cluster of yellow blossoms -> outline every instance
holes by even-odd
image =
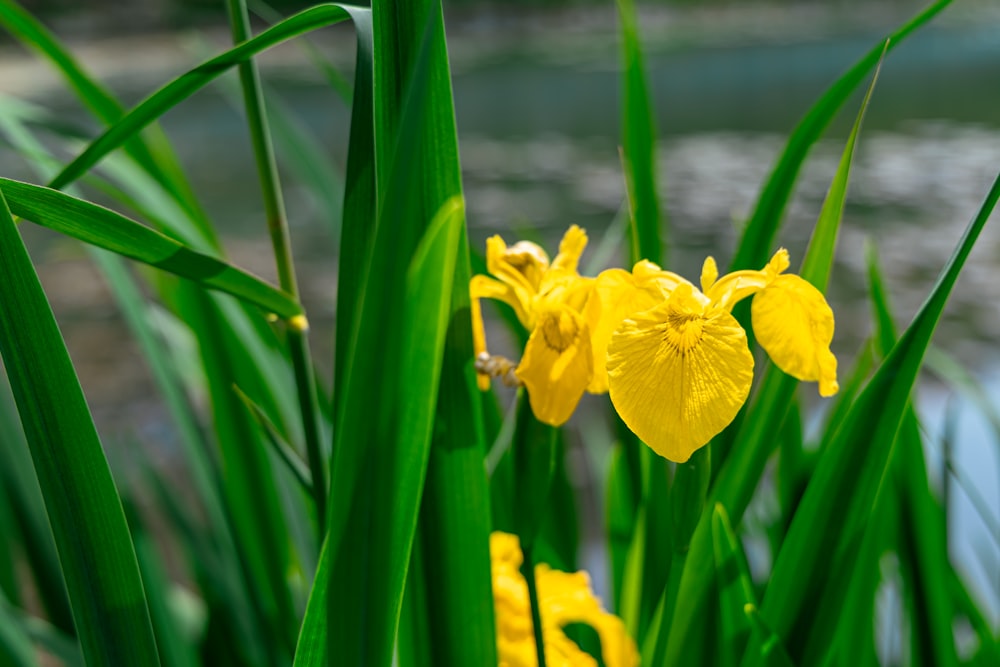
[[[574,623],[584,623],[591,626],[600,637],[602,660],[607,667],[633,667],[639,664],[639,656],[634,641],[628,636],[623,622],[615,616],[604,611],[591,590],[587,572],[570,573],[553,570],[544,564],[538,564],[535,569],[547,667],[597,667],[598,663],[562,631],[565,626]],[[520,571],[523,559],[518,537],[502,532],[493,532],[490,542],[499,667],[538,667],[527,584]]]
[[[781,248],[761,271],[740,270],[721,277],[711,256],[704,261],[699,289],[682,277],[645,260],[637,263],[631,271],[608,269],[595,278],[581,277],[576,267],[588,240],[584,231],[575,225],[566,232],[554,261],[535,243],[522,241],[508,247],[498,235],[487,240],[487,271],[493,276],[475,275],[471,281],[473,327],[481,389],[489,388],[489,375],[501,375],[526,387],[532,409],[538,420],[556,426],[567,422],[584,392],[608,393],[622,420],[650,447],[671,461],[684,462],[734,419],[750,391],[754,364],[745,332],[730,312],[739,300],[752,296],[752,327],[758,341],[779,368],[802,381],[817,381],[822,397],[837,393],[836,360],[829,348],[834,329],[834,316],[822,293],[801,277],[783,272],[789,267],[788,252]],[[482,298],[497,299],[511,306],[530,335],[521,360],[516,366],[487,352],[480,302]]]

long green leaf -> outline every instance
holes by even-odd
[[[288,18],[251,39],[205,62],[170,82],[151,95],[110,127],[82,153],[51,181],[50,186],[58,189],[76,180],[113,150],[121,146],[138,132],[170,109],[225,72],[264,50],[309,31],[351,19],[357,14],[368,10],[332,4],[323,4],[305,10]]]
[[[658,264],[664,261],[664,240],[667,236],[662,221],[662,212],[658,194],[656,124],[654,110],[650,96],[637,16],[633,0],[618,0],[623,65],[621,114],[622,162],[628,198],[628,229],[630,264],[645,258]],[[619,423],[622,449],[627,451],[627,458],[637,465],[618,466],[612,471],[616,476],[636,475],[634,479],[620,479],[610,482],[615,486],[633,487],[641,491],[634,499],[640,504],[617,507],[616,514],[631,515],[648,523],[641,529],[632,529],[629,541],[632,557],[625,561],[631,567],[619,577],[629,583],[629,607],[626,613],[632,621],[630,629],[639,637],[643,637],[669,573],[663,565],[674,558],[672,548],[687,541],[663,529],[667,512],[673,510],[677,501],[694,517],[698,515],[703,498],[671,498],[667,509],[667,493],[668,463],[644,445],[626,428]]]
[[[721,504],[715,504],[712,527],[715,563],[720,599],[720,611],[722,644],[720,648],[723,667],[735,667],[753,627],[744,611],[747,604],[757,606],[757,602],[743,549]]]
[[[33,470],[30,450],[25,440],[23,430],[15,412],[13,398],[8,392],[9,388],[5,383],[0,383],[0,431],[3,435],[4,446],[0,448],[0,484],[3,488],[2,500],[17,523],[17,533],[23,553],[30,565],[33,582],[50,622],[64,632],[73,633],[73,621],[59,560],[38,482]]]
[[[361,282],[369,260],[378,216],[376,185],[375,123],[374,110],[374,38],[371,12],[354,14],[353,18],[357,40],[354,87],[347,159],[345,170],[345,187],[338,272],[337,307],[337,322],[335,336],[335,358],[339,360],[349,355],[357,333],[357,313],[362,287]],[[343,392],[344,364],[336,363],[333,383],[334,415],[339,413]]]
[[[360,349],[345,372],[346,406],[339,417],[331,488],[341,501],[331,512],[331,523],[296,653],[296,665],[327,665],[335,650],[338,662],[345,665],[389,665],[413,538],[428,456],[447,325],[451,316],[449,304],[464,213],[460,198],[446,201],[415,249],[407,249],[383,219],[374,246],[383,253],[369,275],[380,281],[395,272],[402,283],[396,296],[385,293],[392,284],[362,294],[359,339],[370,345],[364,357]],[[413,253],[404,272],[386,265],[400,260],[389,244],[399,253]],[[387,338],[389,332],[407,332],[400,342]]]
[[[464,214],[456,221],[454,269],[445,319],[446,323],[440,382],[420,518],[424,570],[419,575],[428,594],[425,598],[430,647],[436,665],[491,665],[497,662],[489,557],[490,497],[484,465],[485,449],[482,402],[475,377],[468,284],[471,276],[467,234]],[[421,152],[419,161],[411,162],[409,178],[424,173],[422,208],[424,217],[436,214],[441,204],[461,195],[462,189],[450,71],[447,55],[443,13],[439,0],[420,2],[394,2],[395,7],[375,8],[377,24],[382,28],[380,39],[392,42],[393,34],[385,31],[395,13],[403,19],[400,27],[412,39],[419,35],[420,17],[426,11],[429,31],[419,50],[415,40],[409,53],[401,52],[396,66],[378,70],[378,80],[384,83],[407,61],[414,63],[409,85],[426,85],[428,89],[421,131],[428,150]],[[426,47],[430,54],[425,75],[418,54]],[[387,136],[384,128],[375,134],[376,141]],[[419,97],[411,95],[406,104],[413,104]],[[447,264],[437,267],[437,271],[450,271]],[[407,24],[406,12],[412,12]]]
[[[941,505],[934,496],[930,486],[919,425],[912,406],[905,413],[893,454],[893,476],[899,499],[896,521],[899,525],[900,543],[898,549],[910,609],[914,663],[946,667],[958,664],[953,629],[954,612],[945,574],[951,567],[948,556],[946,518]],[[896,344],[897,336],[888,295],[873,246],[868,256],[868,271],[879,351],[884,356]]]
[[[446,297],[446,323],[469,318],[467,309],[450,310],[463,300],[428,292],[400,303],[408,288],[405,273],[427,225],[444,203],[461,192],[453,111],[440,4],[409,3],[374,5],[375,62],[374,76],[374,165],[377,187],[378,223],[374,233],[359,227],[350,247],[359,254],[352,261],[361,274],[341,283],[340,296],[347,285],[354,308],[346,313],[350,328],[338,337],[338,366],[342,366],[337,393],[337,431],[332,479],[333,492],[346,501],[334,512],[323,559],[332,562],[329,583],[322,583],[324,565],[322,561],[301,637],[335,646],[342,664],[388,665],[416,517],[401,511],[420,497],[430,422],[437,397],[426,393],[435,386],[438,369],[421,371],[412,354],[434,359],[437,333],[414,340],[413,332],[423,328],[401,323],[414,306],[435,313],[442,296]],[[432,632],[454,644],[435,654],[471,655],[473,663],[491,662],[492,617],[480,598],[473,598],[468,623],[482,629],[462,635]],[[464,368],[464,384],[470,371],[467,338],[461,348],[447,347],[445,368]],[[323,604],[326,618],[315,612],[328,588],[341,599],[340,606]],[[370,225],[370,217],[354,219],[345,214],[344,244],[352,227]],[[486,554],[486,534],[481,526],[468,534],[479,541],[478,553]],[[470,592],[456,587],[463,595],[484,591],[488,582],[481,578]],[[436,271],[447,270],[440,264],[428,273],[427,286],[437,283]],[[366,600],[364,615],[343,600]],[[453,276],[456,290],[468,291],[465,277]],[[455,433],[466,445],[479,437],[474,433]],[[325,646],[309,658],[322,664]],[[372,145],[370,136],[361,138],[360,149]],[[477,578],[487,571],[480,564],[475,570]],[[355,111],[363,91],[355,90]],[[411,373],[432,373],[417,381]],[[372,205],[358,200],[358,211]],[[464,232],[454,240],[464,246]],[[368,182],[363,169],[354,173]],[[473,642],[460,647],[466,636]]]
[[[661,209],[657,192],[658,184],[656,172],[656,126],[648,86],[635,8],[632,0],[617,0],[621,27],[624,67],[622,115],[622,156],[630,209],[629,236],[632,262],[646,259],[658,264],[662,263],[664,236],[661,226]]]
[[[157,665],[159,661],[135,555],[121,504],[80,386],[51,311],[6,203],[0,195],[0,336],[0,350],[9,376],[42,491],[65,578],[77,632],[85,656],[89,665]]]
[[[287,581],[290,556],[286,521],[279,502],[274,473],[268,451],[253,419],[233,389],[234,385],[239,386],[260,405],[264,405],[258,390],[260,384],[254,377],[259,368],[248,355],[242,339],[234,329],[234,321],[212,296],[186,282],[178,290],[179,309],[185,321],[195,323],[194,330],[200,350],[201,365],[205,373],[213,423],[220,455],[223,497],[231,517],[237,554],[245,564],[246,580],[256,605],[272,664],[286,662],[295,642],[296,621]]]
[[[256,61],[252,58],[238,64],[239,76],[243,93],[244,105],[262,196],[264,221],[269,233],[280,288],[297,301],[300,297],[292,254],[289,227],[262,89]],[[295,381],[296,395],[312,484],[313,492],[310,496],[316,507],[318,538],[323,539],[326,522],[327,506],[326,461],[320,440],[320,410],[311,354],[307,339],[308,327],[296,325],[287,329],[285,338]],[[228,5],[233,41],[239,45],[250,39],[250,22],[245,0],[229,0]]]
[[[29,637],[22,625],[16,609],[9,602],[4,592],[0,589],[0,664],[4,667],[35,667],[38,663],[36,656]]]
[[[164,343],[162,324],[168,315],[160,313],[158,318],[141,293],[135,279],[120,256],[92,247],[91,256],[103,272],[167,402],[192,479],[194,494],[204,509],[208,526],[204,532],[212,536],[210,546],[201,531],[190,530],[187,523],[180,522],[175,526],[186,536],[193,564],[209,606],[214,610],[211,634],[204,643],[211,645],[239,646],[240,652],[227,651],[241,664],[261,665],[263,633],[250,629],[254,610],[252,594],[260,590],[260,586],[237,584],[244,569],[235,547],[229,513],[224,509],[216,467],[181,386],[176,360]],[[10,488],[18,490],[18,506],[34,574],[51,619],[63,630],[73,631],[54,548],[46,548],[51,539],[40,495],[37,501],[38,511],[42,513],[41,523],[31,520],[33,505],[24,489],[28,476],[17,473],[17,458],[2,467],[14,482]],[[121,180],[128,190],[171,221],[160,227],[203,247],[213,247],[194,229],[179,228],[177,223],[185,221],[184,214],[130,158],[109,160],[106,165],[112,177]],[[38,118],[39,109],[5,100],[2,118],[8,136],[19,152],[28,157],[44,177],[50,174],[54,160],[23,124],[25,118]],[[1,451],[12,456],[20,448],[8,447]],[[263,361],[262,355],[251,356],[258,364]]]
[[[938,0],[899,28],[873,48],[830,86],[820,99],[812,106],[793,131],[759,198],[752,215],[744,230],[737,252],[731,263],[731,269],[756,268],[766,263],[775,237],[782,223],[783,214],[806,156],[834,116],[853,91],[880,60],[884,53],[895,48],[913,32],[928,22],[950,4],[952,0]]]
[[[761,610],[779,635],[785,638],[792,656],[800,655],[816,611],[806,601],[816,599],[826,584],[837,585],[835,577],[828,578],[822,574],[837,570],[843,558],[849,560],[856,550],[883,471],[887,465],[896,435],[907,408],[910,393],[932,335],[959,273],[974,244],[1000,196],[1000,179],[998,175],[977,217],[970,224],[929,297],[853,406],[820,462],[810,483],[775,564]],[[831,498],[846,498],[846,507],[830,502]],[[857,474],[858,470],[868,471],[863,477]]]
[[[49,188],[1,178],[0,184],[9,202],[12,213],[97,247],[103,248],[243,299],[283,318],[291,318],[302,314],[302,308],[294,299],[260,279],[219,259],[197,252],[154,230],[103,207]]]
[[[428,643],[435,665],[492,664],[496,662],[489,551],[490,500],[485,467],[481,402],[471,362],[473,355],[467,286],[470,273],[464,227],[461,234],[452,295],[435,425],[419,522],[420,536],[417,548],[422,552],[422,572],[410,574],[415,579],[420,579],[429,594],[415,611],[426,619]]]
[[[110,92],[93,79],[44,25],[13,0],[0,0],[0,22],[26,46],[37,51],[46,58],[60,71],[83,104],[88,108],[104,123],[111,124],[119,120],[123,114],[123,108]],[[145,135],[128,139],[125,144],[126,151],[162,186],[167,194],[186,210],[201,232],[210,238],[214,249],[218,247],[213,231],[191,189],[162,129],[153,126]]]
[[[724,441],[717,439],[712,446],[722,458],[720,471],[713,482],[708,506],[721,503],[733,521],[739,522],[758,484],[768,458],[778,443],[772,435],[780,431],[789,409],[798,381],[770,365],[746,414],[753,416],[743,422],[736,438],[737,445],[728,457]],[[697,628],[690,625],[703,614],[713,584],[713,571],[705,563],[711,554],[710,513],[703,511],[691,541],[691,552],[681,579],[676,605],[676,621],[670,626],[669,634],[661,627],[654,631],[660,639],[655,656],[666,655],[671,661],[700,656],[691,652],[705,650],[713,638],[704,626]],[[845,146],[840,162],[813,232],[801,273],[823,292],[831,271],[837,236],[844,208],[851,164],[861,126],[877,77],[873,77]],[[663,620],[671,619],[671,613],[664,613]],[[674,602],[667,598],[666,605]]]

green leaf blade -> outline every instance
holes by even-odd
[[[202,284],[207,287],[228,293],[261,307],[267,312],[286,319],[302,315],[302,307],[290,296],[265,282],[222,260],[197,252],[159,232],[105,208],[52,189],[12,180],[0,178],[0,187],[7,194],[11,209],[15,214],[69,236]]]
[[[815,611],[809,609],[806,600],[815,598],[824,580],[820,573],[830,571],[832,560],[839,554],[838,543],[856,543],[857,531],[862,530],[879,486],[880,473],[888,464],[893,445],[908,408],[910,393],[932,335],[963,265],[1000,196],[1000,179],[998,175],[976,218],[971,222],[928,299],[854,404],[820,461],[807,489],[775,563],[770,583],[761,609],[776,632],[790,642],[805,641]],[[848,508],[829,502],[831,498],[847,498]],[[803,649],[789,644],[793,657]],[[863,476],[857,474],[858,469],[870,471]],[[792,582],[813,582],[804,586]]]
[[[42,490],[65,577],[76,628],[86,660],[91,665],[159,665],[159,660],[135,554],[122,506],[79,384],[50,309],[5,201],[0,200],[0,339],[0,345]]]
[[[253,38],[205,62],[162,87],[112,125],[51,181],[50,187],[58,189],[76,180],[109,153],[123,144],[170,109],[225,72],[264,50],[309,31],[351,19],[353,14],[368,11],[364,9],[324,3],[302,11],[269,28]]]
[[[644,259],[659,264],[663,262],[663,238],[656,166],[656,127],[644,62],[635,7],[632,0],[618,0],[624,63],[624,76],[622,114],[622,157],[630,210],[629,234],[631,263]]]
[[[766,262],[775,237],[782,223],[783,215],[799,173],[807,155],[839,109],[868,72],[879,62],[884,52],[895,48],[913,32],[927,23],[950,4],[952,0],[938,0],[891,34],[888,39],[888,47],[884,47],[884,42],[873,48],[840,77],[809,110],[793,131],[759,198],[752,215],[743,232],[737,252],[730,265],[731,269],[757,268]]]

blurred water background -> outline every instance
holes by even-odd
[[[618,153],[619,54],[614,10],[611,2],[446,2],[460,143],[472,246],[481,250],[488,235],[538,240],[551,250],[570,223],[587,228],[592,245],[583,263],[593,272],[622,263],[621,222],[624,192]],[[840,2],[725,3],[684,2],[643,4],[641,25],[658,119],[660,190],[670,224],[669,269],[695,279],[706,254],[727,265],[744,219],[793,125],[839,73],[924,4],[908,0],[874,3],[844,0]],[[901,326],[915,313],[1000,167],[1000,4],[961,0],[891,54],[884,66],[860,139],[829,297],[838,321],[834,348],[845,371],[870,332],[864,261],[865,244],[876,245]],[[127,465],[127,446],[137,440],[153,447],[165,467],[171,466],[175,437],[139,355],[98,276],[74,245],[30,225],[24,228],[104,439]],[[228,33],[217,1],[30,2],[96,73],[132,103],[205,57],[225,48]],[[228,79],[169,113],[163,122],[233,259],[261,275],[273,276],[249,142]],[[958,412],[951,536],[953,558],[970,576],[995,621],[1000,617],[1000,450],[995,425],[931,374],[926,374],[917,398],[939,484],[944,480],[941,445],[949,408]],[[1000,409],[1000,219],[986,228],[960,280],[934,341],[962,362],[988,387],[993,410]],[[321,197],[293,169],[297,156],[279,151],[299,270],[320,365],[330,366],[335,305],[337,224],[321,201],[342,197],[342,185],[333,174]],[[260,59],[273,102],[288,108],[337,166],[343,166],[349,118],[346,106],[294,44],[276,49]],[[861,96],[840,115],[807,164],[779,241],[800,261]],[[96,129],[48,69],[7,42],[0,42],[0,94],[36,101],[88,133]],[[574,419],[577,481],[592,490],[605,451],[587,445],[607,428],[584,411]],[[310,38],[349,76],[353,55],[352,33],[334,27]],[[37,180],[18,158],[0,144],[3,176]],[[604,503],[597,497],[583,509],[598,516]],[[607,585],[596,571],[598,590]]]

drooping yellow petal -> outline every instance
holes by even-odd
[[[589,383],[593,373],[593,361],[589,330],[580,314],[567,306],[558,306],[538,314],[535,327],[526,345],[523,357],[516,373],[527,389],[531,406],[536,418],[545,423],[558,427],[568,420]]]
[[[840,389],[836,377],[837,361],[829,348],[834,332],[834,315],[821,292],[801,277],[791,274],[776,276],[766,288],[755,296],[751,307],[753,329],[758,340],[771,358],[784,372],[802,381],[818,381],[820,394],[825,397],[834,395]]]
[[[565,635],[563,628],[568,624],[578,622],[590,624],[600,637],[603,662],[608,667],[636,667],[639,663],[638,651],[620,619],[604,611],[591,589],[589,576],[584,572],[568,573],[553,570],[541,563],[535,568],[547,665],[554,667],[596,667],[596,661]],[[531,612],[526,583],[519,569],[523,560],[517,536],[495,532],[490,537],[491,557],[499,667],[537,667],[536,651],[531,622]]]
[[[703,296],[689,285],[680,285],[665,304],[626,319],[612,337],[608,350],[609,395],[616,409],[629,428],[661,456],[682,463],[733,420],[749,393],[754,363],[747,346],[746,333],[727,310],[705,304]]]
[[[474,275],[470,281],[470,298],[475,301],[484,297],[501,301],[512,307],[522,325],[529,329],[533,326],[534,322],[530,310],[533,300],[533,295],[527,295],[524,300],[518,295],[516,290],[508,283],[498,281],[483,275]]]

